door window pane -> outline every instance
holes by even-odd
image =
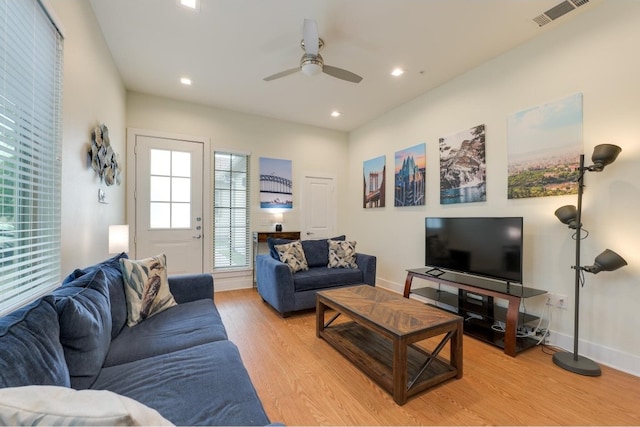
[[[154,229],[161,228],[170,228],[171,224],[171,214],[170,210],[171,204],[169,203],[158,203],[152,202],[150,205],[150,228]]]
[[[169,176],[171,173],[171,152],[167,150],[151,149],[151,154],[150,165],[151,175],[158,175]]]
[[[171,228],[190,228],[190,219],[191,215],[189,203],[171,203]]]
[[[187,152],[183,152],[173,151],[172,154],[171,176],[190,177],[191,175],[191,153]]]
[[[150,156],[150,229],[170,229],[177,228],[182,229],[191,228],[191,153],[187,152],[171,150],[151,149]]]

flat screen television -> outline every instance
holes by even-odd
[[[522,283],[523,225],[523,217],[426,217],[425,222],[425,264],[436,272],[441,271],[450,271],[491,278],[512,283]]]

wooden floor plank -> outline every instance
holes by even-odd
[[[254,289],[215,293],[215,300],[231,339],[239,348],[244,362],[270,419],[288,425],[640,425],[640,378],[603,366],[601,377],[587,377],[568,372],[554,365],[549,355],[536,348],[523,352],[513,359],[498,349],[468,337],[464,336],[464,375],[461,379],[444,383],[412,398],[403,406],[397,405],[390,396],[328,344],[315,336],[315,312],[307,311],[283,319],[261,299]]]

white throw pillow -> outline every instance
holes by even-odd
[[[169,426],[174,425],[160,415],[157,411],[127,397],[105,390],[77,390],[65,387],[51,386],[25,386],[0,389],[0,425],[72,425],[95,426],[137,426],[148,425]]]
[[[299,271],[305,271],[309,269],[305,254],[301,242],[298,240],[286,244],[276,245],[274,247],[278,253],[280,261],[287,264],[292,272],[295,273]]]
[[[356,241],[339,241],[329,240],[329,261],[328,268],[358,268],[356,261],[357,254],[356,253]]]
[[[169,289],[166,265],[166,254],[161,254],[156,256],[139,260],[134,260],[123,258],[119,260],[123,277],[127,306],[127,325],[132,327],[149,317],[177,304]]]

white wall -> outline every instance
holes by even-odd
[[[600,173],[587,173],[582,222],[591,235],[582,242],[582,263],[588,265],[605,248],[612,248],[628,261],[629,266],[614,272],[586,275],[586,284],[581,293],[580,349],[582,354],[640,376],[640,341],[634,338],[640,325],[637,303],[640,299],[640,253],[637,249],[640,233],[637,217],[640,206],[640,143],[640,61],[637,51],[640,34],[640,1],[616,0],[598,6],[535,40],[495,59],[402,106],[350,134],[349,169],[349,234],[357,240],[359,249],[378,256],[378,284],[399,290],[403,287],[406,269],[424,266],[424,216],[523,216],[525,225],[524,285],[569,296],[569,311],[554,310],[551,327],[553,342],[570,349],[573,335],[574,271],[570,267],[575,262],[573,233],[554,217],[555,208],[568,204],[576,204],[576,196],[507,200],[507,117],[517,111],[583,92],[584,126],[584,152],[589,162],[594,145],[613,142],[623,148],[618,160]],[[487,176],[487,201],[480,203],[439,205],[439,162],[438,139],[479,124],[486,124]],[[422,142],[427,145],[427,201],[425,207],[397,208],[392,205],[394,152]],[[385,209],[362,209],[362,161],[386,154],[387,174]],[[541,313],[544,297],[528,300],[526,307],[529,312]]]
[[[62,261],[61,270],[63,277],[76,268],[86,266],[105,259],[108,255],[108,225],[125,223],[125,185],[107,187],[88,164],[86,154],[91,144],[91,132],[99,123],[108,125],[111,145],[119,155],[123,171],[126,164],[125,152],[125,110],[126,92],[110,53],[99,29],[99,25],[89,3],[84,0],[51,0],[51,4],[64,30],[63,132],[62,167]],[[107,204],[99,204],[98,199],[98,188],[105,190]]]
[[[336,177],[338,192],[338,206],[346,206],[346,197],[348,138],[346,133],[246,114],[212,108],[129,91],[127,98],[127,127],[131,128],[208,138],[212,150],[229,150],[251,154],[250,174],[251,178],[251,231],[272,231],[271,215],[259,208],[259,157],[266,157],[292,160],[293,186],[293,209],[284,215],[283,227],[284,231],[301,231],[301,194],[304,173],[320,173]],[[251,274],[246,272],[232,275],[216,275],[216,291],[251,286]],[[339,234],[343,232],[345,221],[339,209],[337,222]]]

